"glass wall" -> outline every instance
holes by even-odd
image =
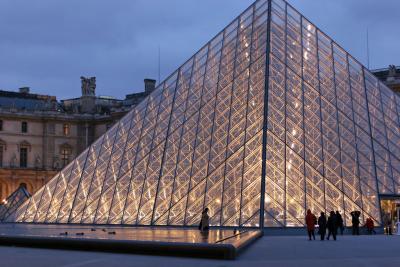
[[[14,215],[16,221],[23,222],[155,225],[191,225],[198,224],[203,209],[208,206],[211,225],[234,226],[258,226],[260,218],[261,172],[266,56],[266,43],[268,16],[268,1],[258,1],[245,11],[167,79],[149,96],[74,161],[65,168]]]
[[[170,76],[151,94],[58,174],[10,217],[8,221],[26,222],[149,225],[197,225],[203,209],[208,206],[211,225],[216,226],[290,227],[303,226],[306,210],[310,209],[315,213],[339,210],[344,216],[346,225],[351,224],[350,211],[360,210],[363,218],[372,217],[377,225],[381,223],[379,195],[400,195],[400,99],[337,44],[283,0],[259,0],[252,5]]]
[[[378,198],[378,194],[399,194],[400,177],[399,168],[399,97],[381,83],[343,49],[284,1],[280,0],[272,0],[272,7],[268,100],[267,167],[265,201],[265,226],[304,226],[306,209],[310,209],[315,213],[326,212],[339,210],[344,216],[347,225],[351,224],[350,212],[354,210],[362,210],[362,217],[372,217],[379,225],[381,221]]]

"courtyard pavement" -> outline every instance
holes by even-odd
[[[199,266],[213,266],[217,267],[230,266],[242,266],[249,267],[266,266],[270,267],[275,266],[283,267],[288,266],[321,266],[325,267],[336,266],[344,267],[349,266],[353,267],[364,266],[400,266],[400,236],[392,236],[377,235],[373,236],[339,236],[337,241],[310,241],[304,236],[265,236],[257,241],[245,251],[234,261],[185,258],[120,254],[93,252],[40,249],[27,248],[5,247],[0,246],[0,266],[18,266],[43,267],[50,266],[75,267],[82,266],[86,267],[113,266],[121,267],[130,266],[188,266],[192,267]]]

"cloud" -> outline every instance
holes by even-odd
[[[367,63],[367,28],[369,32],[370,52],[370,69],[387,67],[390,64],[400,65],[400,52],[398,45],[400,42],[400,18],[397,13],[400,8],[400,1],[396,0],[383,0],[379,1],[371,0],[337,0],[333,1],[329,0],[290,0],[290,2],[301,11],[307,17],[334,40],[360,61],[366,65]]]

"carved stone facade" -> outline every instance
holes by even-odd
[[[30,169],[14,168],[0,168],[0,201],[5,199],[21,185],[24,184],[29,192],[35,192],[54,176],[58,172],[55,170]]]
[[[139,93],[127,95],[125,99],[117,99],[109,97],[96,97],[95,92],[95,77],[87,78],[82,77],[82,97],[57,101],[56,97],[52,96],[32,94],[27,87],[21,88],[19,92],[7,91],[0,91],[0,200],[6,198],[22,183],[27,184],[27,189],[32,195],[60,169],[66,165],[78,155],[89,145],[124,115],[128,111],[150,93],[152,89]]]
[[[382,69],[374,70],[371,72],[376,76],[387,86],[399,94],[400,94],[400,66],[390,65],[388,66],[390,67]]]

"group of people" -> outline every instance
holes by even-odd
[[[315,226],[318,225],[318,233],[320,236],[320,240],[323,241],[326,235],[326,231],[328,231],[327,240],[332,236],[336,242],[337,234],[340,230],[340,234],[343,235],[344,227],[344,223],[343,218],[339,211],[331,211],[327,219],[324,212],[321,213],[318,219],[311,211],[312,210],[307,210],[306,221],[307,228],[309,240],[315,240]],[[361,211],[354,211],[350,213],[352,220],[352,235],[359,235],[360,219]],[[376,233],[374,229],[374,223],[371,218],[367,218],[364,226],[366,227],[369,234]]]
[[[329,240],[331,236],[336,242],[337,234],[340,230],[340,234],[343,235],[344,227],[344,223],[343,218],[339,211],[331,211],[327,219],[323,211],[318,218],[308,209],[305,219],[308,233],[309,240],[315,240],[315,226],[318,225],[318,232],[321,241],[325,240],[326,233],[328,230],[327,240]],[[352,220],[352,235],[359,235],[360,218],[361,212],[359,211],[353,211],[350,213]],[[208,211],[210,210],[206,207],[202,213],[201,219],[199,225],[199,230],[203,233],[207,233],[209,229],[209,218]],[[369,234],[376,233],[374,229],[374,222],[371,218],[367,218],[364,226],[365,226]]]
[[[309,240],[315,240],[315,226],[318,225],[318,231],[321,240],[325,240],[326,231],[328,230],[327,241],[332,236],[336,241],[337,231],[340,230],[342,235],[344,229],[342,217],[338,211],[337,212],[331,211],[328,219],[323,211],[317,220],[316,216],[308,209],[306,217],[306,222]]]

